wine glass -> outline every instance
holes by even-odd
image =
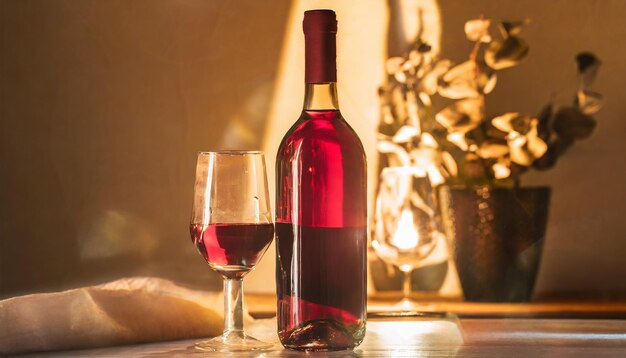
[[[411,273],[417,268],[445,261],[448,257],[445,244],[445,236],[437,229],[434,196],[428,176],[416,167],[386,167],[381,171],[379,189],[376,200],[372,246],[377,255],[385,262],[395,265],[403,274],[403,298],[397,306],[401,311],[412,311],[415,306],[411,300]]]
[[[197,159],[194,198],[190,228],[192,240],[211,268],[220,274],[224,280],[224,331],[221,336],[195,343],[196,348],[207,351],[235,352],[270,349],[273,345],[248,336],[243,329],[243,277],[252,270],[268,248],[274,236],[273,222],[270,208],[264,154],[259,151],[221,151],[219,152],[200,152]]]

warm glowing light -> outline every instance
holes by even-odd
[[[397,228],[395,232],[391,241],[391,244],[401,250],[409,250],[414,248],[418,246],[419,240],[419,234],[415,227],[413,213],[409,208],[405,208],[402,213],[398,221]]]
[[[377,321],[373,324],[377,325],[376,333],[379,339],[391,350],[395,347],[400,347],[407,342],[428,342],[425,344],[436,344],[438,337],[446,337],[446,343],[450,349],[455,350],[464,343],[462,327],[457,322],[450,320],[439,320],[425,319],[423,320],[406,320],[384,321]],[[388,356],[408,356],[406,351],[394,351]],[[428,312],[427,306],[421,305],[417,305],[418,309],[424,309],[423,312]]]
[[[265,128],[263,147],[267,154],[267,168],[273,168],[275,155],[284,133],[289,129],[301,111],[304,92],[303,76],[304,62],[304,46],[302,30],[302,19],[304,10],[319,8],[331,8],[336,11],[339,23],[337,44],[340,54],[337,59],[337,69],[340,79],[338,87],[340,105],[350,124],[360,137],[369,160],[368,183],[376,183],[379,173],[375,162],[378,156],[376,136],[380,110],[377,88],[386,81],[385,62],[387,58],[387,38],[389,10],[387,1],[369,1],[363,6],[355,6],[353,1],[316,0],[294,0],[286,23],[284,43],[281,52],[274,90]],[[432,46],[434,55],[439,52],[442,27],[438,0],[412,0],[402,1],[397,10],[401,20],[396,24],[403,27],[401,33],[406,44],[412,44],[420,28],[422,39]],[[273,280],[268,280],[274,273],[273,260],[261,260],[246,282],[246,290],[268,293],[274,292]],[[376,185],[369,185],[369,204],[373,204]],[[274,170],[268,170],[268,182],[274,182]],[[274,244],[265,255],[273,256]],[[270,193],[274,190],[274,186],[270,186]]]

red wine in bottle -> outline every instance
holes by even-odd
[[[351,349],[360,344],[365,334],[366,304],[366,247],[367,239],[366,160],[361,141],[339,112],[336,90],[335,38],[337,27],[335,13],[330,10],[305,11],[304,20],[306,72],[305,102],[302,114],[284,137],[277,154],[276,178],[277,306],[278,334],[283,345],[288,348],[303,350],[328,350]]]
[[[192,240],[199,251],[212,268],[227,278],[241,278],[253,268],[267,249],[274,236],[274,226],[270,223],[262,223],[260,224],[213,224],[209,225],[191,224],[190,229]]]

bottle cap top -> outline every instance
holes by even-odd
[[[317,10],[311,10],[305,11],[304,15],[303,28],[305,34],[313,32],[320,32],[337,33],[337,24],[336,15],[333,10],[323,9]]]

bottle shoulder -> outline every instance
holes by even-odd
[[[325,143],[338,145],[342,147],[358,147],[363,153],[363,148],[360,140],[357,134],[343,117],[339,111],[304,111],[298,120],[296,121],[285,135],[281,143],[279,153],[286,147]]]

